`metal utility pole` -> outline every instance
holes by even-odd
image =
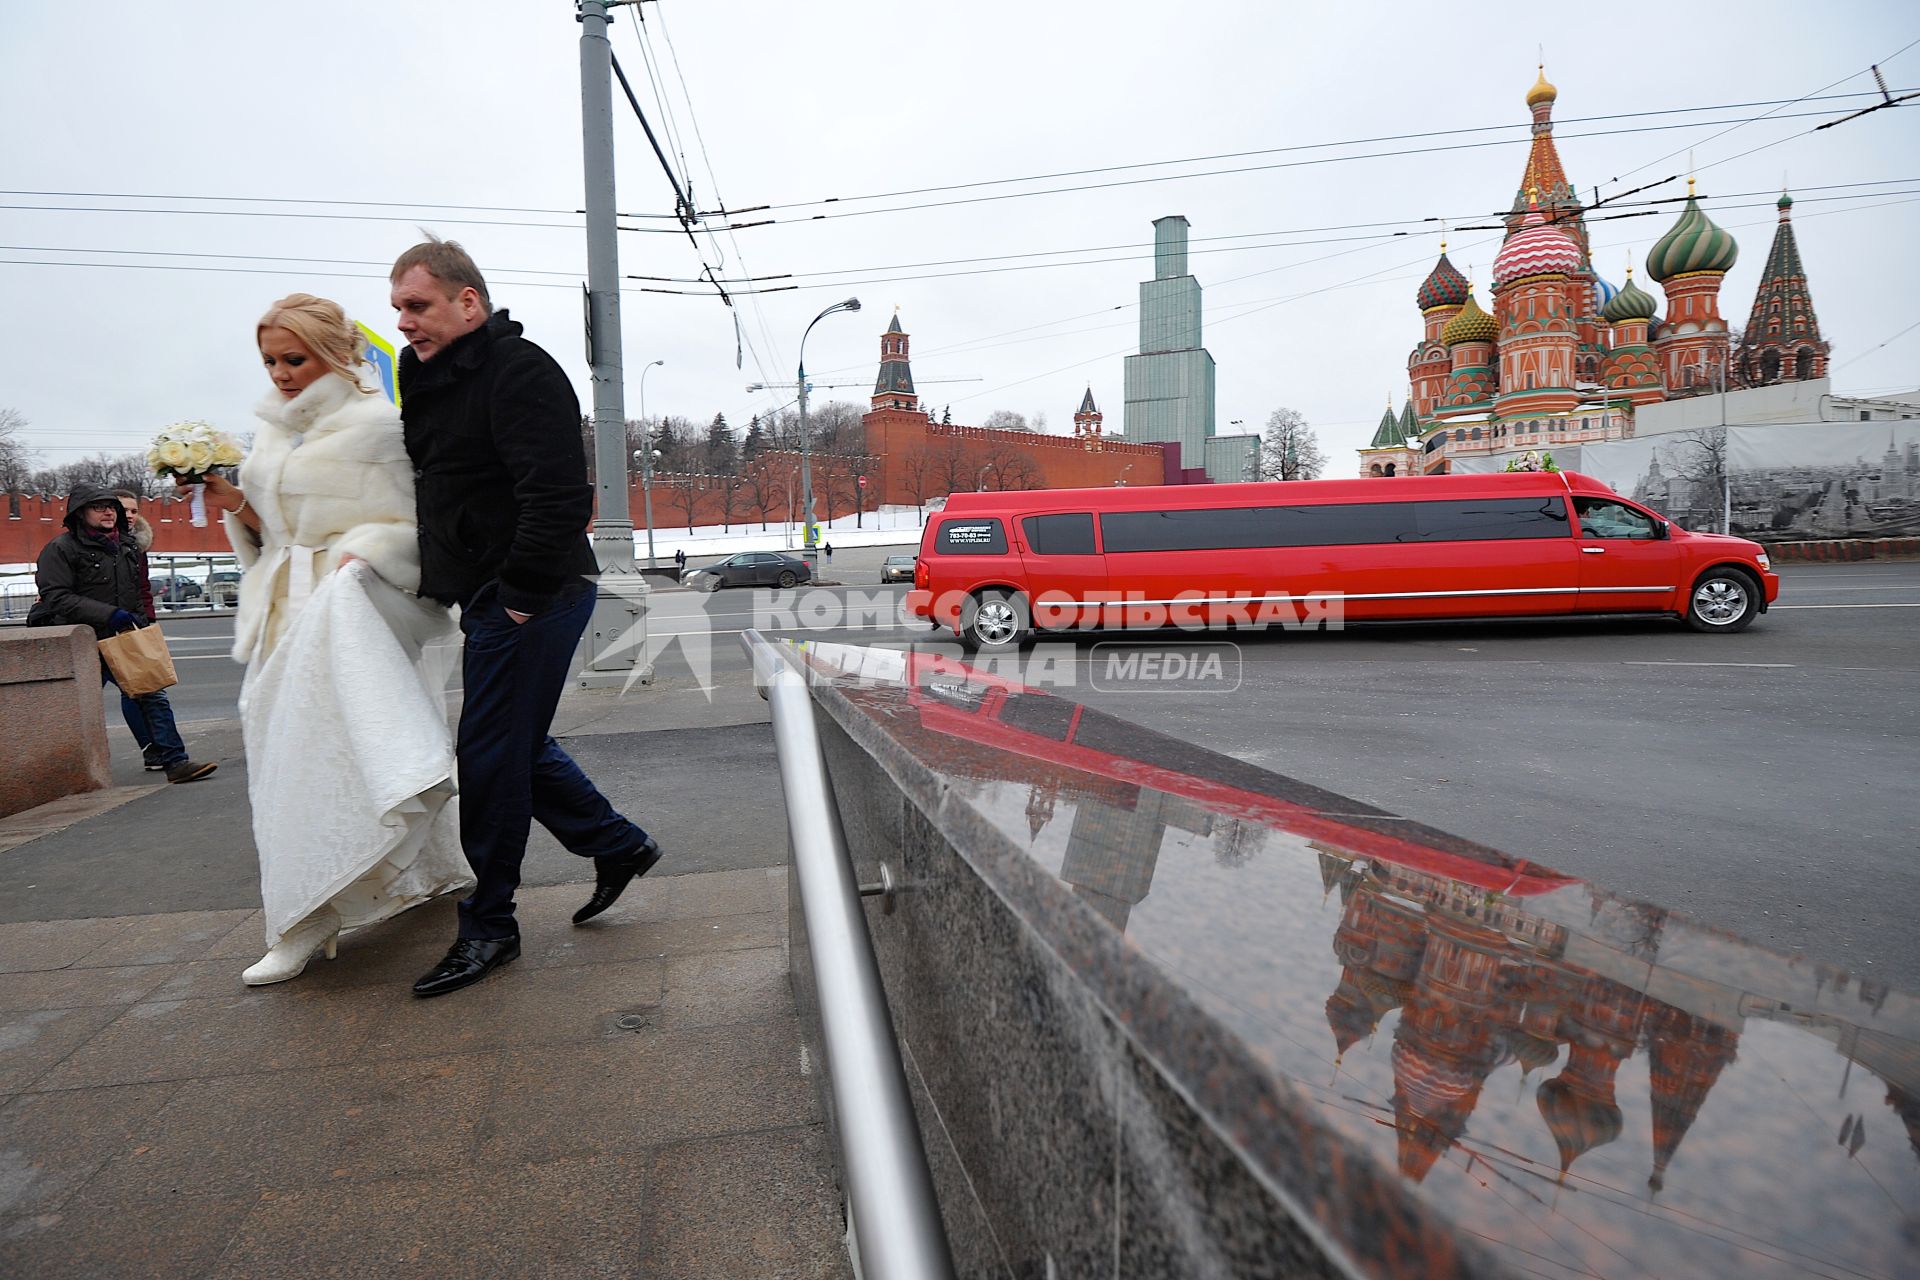
[[[810,434],[807,419],[807,383],[804,367],[804,344],[813,326],[828,315],[843,311],[856,312],[860,310],[860,301],[856,297],[831,305],[820,312],[807,326],[800,343],[797,376],[799,413],[801,436],[801,459],[803,500],[803,550],[810,554],[816,542],[817,533],[814,516],[814,494],[811,482],[810,461]]]
[[[652,679],[645,657],[647,586],[635,563],[626,453],[611,84],[610,12],[620,0],[576,0],[580,37],[584,186],[588,258],[587,349],[591,370],[595,435],[596,513],[590,536],[601,572],[600,595],[589,632],[582,642],[581,685],[600,685]]]

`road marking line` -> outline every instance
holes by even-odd
[[[1754,668],[1794,668],[1798,664],[1778,663],[1753,663],[1698,661],[1671,661],[1627,660],[1622,665],[1637,665],[1655,667],[1731,667]]]

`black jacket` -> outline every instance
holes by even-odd
[[[581,437],[579,405],[568,378],[545,350],[521,337],[522,327],[503,310],[423,363],[409,347],[400,354],[399,373],[405,441],[414,466],[422,564],[421,595],[464,606],[490,581],[497,578],[499,603],[518,611],[538,614],[579,577],[597,574],[597,564],[586,536],[593,503]]]
[[[125,513],[121,512],[117,523],[118,543],[82,527],[80,512],[92,502],[116,498],[114,490],[83,485],[70,494],[65,521],[68,530],[50,541],[38,558],[36,576],[39,599],[27,617],[30,626],[89,625],[101,639],[114,634],[110,619],[117,608],[126,610],[144,622],[153,621],[146,608],[146,558],[137,545]]]

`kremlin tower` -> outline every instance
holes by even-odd
[[[909,336],[902,328],[896,311],[882,339],[881,361],[871,403],[872,410],[891,409],[915,410],[919,403],[912,378],[909,359]]]

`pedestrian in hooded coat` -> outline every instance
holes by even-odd
[[[86,625],[101,639],[154,621],[144,553],[116,490],[83,484],[71,492],[64,522],[66,529],[42,550],[35,570],[39,599],[28,616],[29,626]],[[128,698],[123,695],[123,714],[143,752],[150,746],[170,782],[179,783],[205,778],[218,767],[214,763],[192,761],[180,737],[165,690]],[[112,682],[112,674],[101,662],[102,682]]]

